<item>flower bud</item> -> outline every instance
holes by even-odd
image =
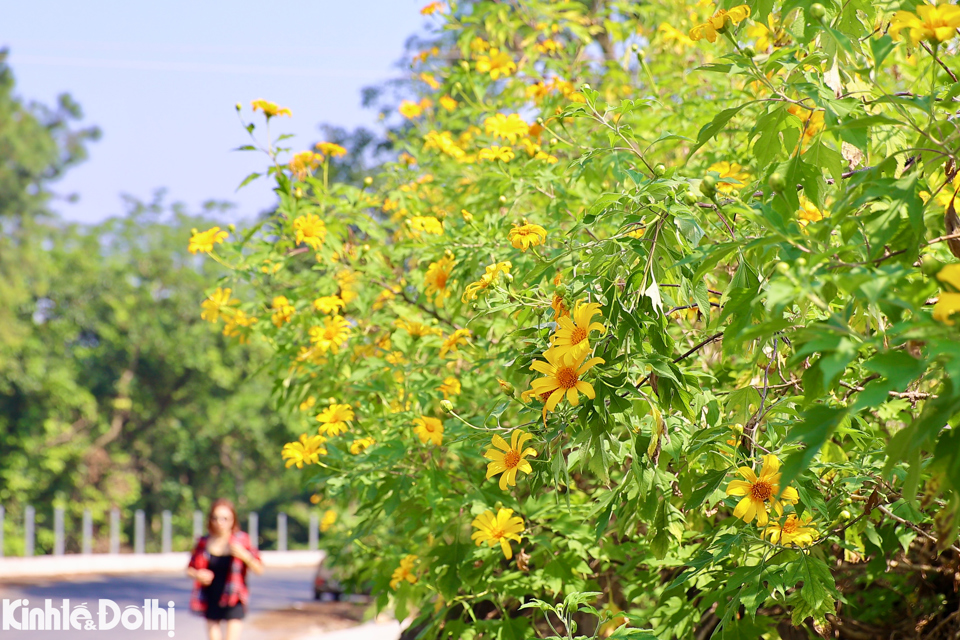
[[[514,388],[512,384],[507,381],[497,378],[498,382],[501,392],[508,397],[512,397],[514,393]]]
[[[371,186],[373,183],[373,178],[370,176],[368,176],[364,178],[363,182],[365,186]]]
[[[702,178],[700,186],[700,191],[704,196],[712,198],[716,193],[716,180],[712,175],[707,175]]]
[[[447,399],[444,399],[439,402],[441,407],[445,412],[449,413],[453,411],[453,405],[451,401]]]

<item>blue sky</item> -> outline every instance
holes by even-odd
[[[249,172],[263,169],[263,155],[231,150],[249,141],[236,116],[234,104],[242,102],[246,118],[251,118],[250,101],[261,97],[292,109],[293,118],[278,119],[278,130],[297,135],[288,146],[303,148],[321,138],[316,126],[321,122],[349,127],[376,124],[377,113],[360,108],[361,88],[404,75],[396,65],[406,40],[425,25],[418,11],[428,0],[275,0],[271,2],[172,0],[162,2],[34,0],[5,5],[0,30],[0,46],[8,46],[19,96],[52,104],[57,93],[70,92],[84,109],[85,123],[98,125],[104,131],[101,140],[90,146],[90,158],[54,186],[58,194],[78,193],[76,204],[58,200],[53,207],[66,219],[92,223],[123,212],[121,192],[148,201],[156,188],[166,187],[168,201],[182,201],[193,211],[208,199],[229,200],[239,205],[225,220],[249,218],[273,202],[268,182],[254,182],[238,192],[236,187]]]

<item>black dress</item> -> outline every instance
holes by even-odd
[[[214,575],[212,582],[208,585],[201,588],[207,605],[205,618],[209,620],[224,620],[243,619],[245,614],[244,605],[238,602],[235,606],[221,607],[220,601],[231,567],[233,556],[220,556],[210,554],[208,568]]]

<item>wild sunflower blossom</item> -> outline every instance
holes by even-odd
[[[338,144],[329,142],[320,142],[315,145],[315,147],[321,154],[332,157],[343,157],[347,152],[345,148]]]
[[[716,186],[717,190],[723,193],[730,193],[736,190],[742,189],[751,178],[750,173],[746,172],[742,166],[737,163],[732,163],[725,161],[721,161],[711,165],[707,170],[718,173],[717,185]]]
[[[497,138],[507,139],[511,144],[515,144],[519,138],[526,136],[529,131],[529,125],[517,114],[513,114],[507,115],[502,113],[498,113],[493,116],[489,117],[484,120],[484,130],[489,134]]]
[[[442,330],[436,327],[426,325],[418,321],[410,321],[402,319],[397,319],[394,324],[398,328],[403,330],[414,338],[420,338],[432,335],[442,335]]]
[[[702,39],[706,39],[711,43],[716,42],[718,34],[722,32],[730,24],[738,24],[751,15],[751,8],[747,5],[739,5],[728,10],[718,9],[707,21],[692,28],[689,32],[690,39],[694,41],[698,41]]]
[[[293,227],[295,234],[295,240],[297,245],[306,244],[314,250],[319,250],[325,239],[327,232],[325,223],[315,214],[306,214],[295,219],[293,223]]]
[[[425,275],[424,282],[426,286],[425,293],[428,299],[432,299],[434,303],[437,307],[443,307],[445,298],[449,296],[448,283],[455,261],[452,253],[447,253],[439,260],[430,264]]]
[[[247,342],[247,337],[245,333],[241,332],[240,327],[244,328],[249,327],[258,322],[258,317],[248,315],[243,310],[237,309],[228,315],[224,315],[225,319],[225,323],[223,331],[223,335],[229,337],[238,337],[241,344]]]
[[[547,232],[542,226],[528,223],[522,225],[514,224],[508,235],[512,246],[524,252],[531,247],[540,246],[545,242]]]
[[[405,557],[400,561],[400,565],[394,571],[389,585],[391,589],[396,590],[401,583],[405,580],[411,584],[414,584],[419,580],[414,572],[414,567],[419,557],[411,553]]]
[[[229,288],[218,288],[201,303],[202,310],[201,318],[212,323],[216,323],[219,319],[221,315],[226,315],[233,310],[229,308],[240,304],[239,300],[235,298],[231,298],[232,290]]]
[[[303,468],[303,464],[314,464],[318,462],[320,455],[327,455],[327,450],[323,445],[327,440],[320,435],[310,436],[306,434],[302,434],[298,441],[292,442],[285,444],[281,453],[282,458],[286,460],[286,467],[289,468],[294,465],[299,469]]]
[[[311,342],[323,353],[330,351],[335,354],[339,351],[339,349],[347,340],[349,336],[349,326],[346,320],[341,316],[336,315],[325,318],[323,326],[317,326],[309,328],[309,335]]]
[[[769,536],[772,543],[786,545],[793,544],[800,547],[810,546],[819,536],[819,532],[815,528],[807,526],[812,522],[812,517],[809,513],[805,513],[799,518],[794,514],[789,514],[782,524],[778,522],[771,522],[763,532],[764,537]]]
[[[196,229],[192,229],[192,234],[188,246],[188,251],[193,254],[199,253],[211,253],[214,249],[214,245],[222,243],[229,236],[228,232],[222,230],[217,225],[208,230],[200,233]]]
[[[810,223],[822,220],[824,217],[824,213],[811,201],[801,194],[800,199],[800,209],[798,212],[798,218],[800,225],[804,227]]]
[[[276,104],[262,99],[252,100],[251,105],[254,112],[259,110],[263,112],[265,116],[269,119],[273,117],[284,116],[292,117],[290,109],[280,107]]]
[[[429,216],[414,216],[406,221],[412,236],[419,238],[421,233],[425,233],[435,235],[443,235],[444,232],[443,223],[435,217]]]
[[[947,3],[935,5],[924,3],[917,5],[915,13],[904,10],[897,11],[891,21],[888,33],[895,40],[901,39],[901,31],[906,31],[907,38],[910,43],[915,44],[923,40],[937,43],[946,41],[957,35],[957,30],[960,26],[960,6]]]
[[[335,403],[330,405],[317,415],[316,420],[322,424],[317,428],[320,435],[336,436],[348,430],[348,423],[355,419],[355,415],[352,407],[348,404],[339,404]]]
[[[423,444],[431,443],[437,446],[442,444],[444,429],[442,422],[438,419],[426,416],[422,416],[419,418],[414,419],[414,432]]]
[[[296,153],[292,158],[288,164],[289,169],[298,180],[303,180],[320,166],[324,159],[323,155],[308,150]]]
[[[326,315],[334,315],[344,308],[345,302],[339,296],[333,295],[328,296],[323,296],[316,299],[312,303],[315,310]]]
[[[487,289],[499,280],[500,273],[509,274],[513,264],[509,261],[505,261],[489,265],[485,267],[485,272],[479,281],[472,283],[466,287],[461,299],[463,303],[477,298],[479,294]]]
[[[337,519],[337,512],[331,509],[325,511],[323,516],[319,524],[320,531],[325,533],[326,532],[333,527]]]
[[[503,147],[495,145],[488,148],[484,148],[480,150],[477,157],[481,160],[492,161],[500,160],[504,162],[509,162],[515,158],[515,153],[512,148],[507,146]]]
[[[606,363],[602,358],[595,357],[585,361],[587,351],[574,352],[570,351],[563,355],[555,348],[549,348],[543,355],[547,361],[535,361],[530,368],[546,376],[532,381],[531,389],[534,394],[542,396],[549,393],[544,408],[544,414],[554,411],[558,403],[566,396],[568,402],[573,406],[579,406],[579,392],[591,399],[595,398],[595,391],[592,385],[580,379],[587,371],[597,364]]]
[[[491,48],[487,54],[478,56],[476,64],[476,69],[478,73],[482,73],[489,74],[491,79],[496,80],[501,76],[507,77],[516,72],[517,66],[506,52],[502,52],[496,48]]]
[[[479,547],[485,541],[491,547],[499,544],[506,559],[511,559],[513,555],[510,540],[521,542],[521,534],[525,528],[522,517],[513,516],[513,509],[500,508],[495,516],[492,510],[488,510],[476,517],[470,525],[478,530],[473,533],[471,537]]]
[[[945,266],[937,273],[937,279],[953,288],[955,291],[941,291],[939,298],[932,311],[933,319],[951,326],[954,325],[954,321],[949,318],[960,310],[960,263],[954,263]]]
[[[459,103],[456,100],[449,96],[443,96],[439,99],[439,103],[445,110],[453,112],[457,108]]]
[[[601,312],[601,305],[597,303],[588,303],[578,300],[575,304],[572,312],[569,316],[557,318],[557,330],[551,337],[552,346],[560,356],[571,352],[576,355],[589,352],[590,348],[589,335],[592,331],[599,331],[601,335],[606,332],[606,327],[598,322],[592,322],[593,316]]]
[[[278,328],[289,322],[296,311],[294,307],[285,296],[277,296],[273,299],[271,307],[274,311],[272,318],[273,324]]]
[[[441,358],[445,357],[447,353],[458,354],[458,346],[462,346],[467,345],[472,331],[468,329],[457,329],[445,339],[441,345],[439,354]]]
[[[446,378],[438,388],[446,399],[452,396],[460,395],[461,391],[461,384],[457,378],[450,376]]]
[[[803,143],[806,144],[824,128],[824,120],[825,112],[819,109],[813,110],[795,104],[788,106],[787,112],[801,119],[803,135]]]
[[[734,511],[734,516],[750,523],[756,518],[758,526],[765,527],[768,523],[768,502],[779,517],[783,515],[782,501],[795,504],[800,500],[796,488],[787,487],[780,491],[780,462],[776,456],[770,454],[763,456],[763,464],[759,478],[750,467],[743,466],[738,468],[738,473],[746,480],[732,480],[725,491],[728,496],[742,496]]]
[[[500,489],[506,491],[509,486],[516,486],[516,476],[519,470],[528,474],[532,472],[532,467],[525,457],[537,455],[537,451],[530,447],[524,448],[524,444],[534,436],[522,430],[516,428],[511,435],[511,440],[509,444],[498,434],[493,435],[491,441],[492,448],[488,449],[484,454],[484,458],[491,460],[487,467],[486,480],[498,474],[502,474],[499,481]]]
[[[350,452],[354,455],[359,455],[375,443],[375,439],[371,437],[364,437],[353,441],[350,446]]]
[[[453,139],[452,133],[448,131],[439,132],[434,130],[424,135],[424,150],[434,149],[458,160],[464,157],[467,153]],[[444,101],[441,97],[441,105]]]

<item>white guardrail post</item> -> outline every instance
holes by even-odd
[[[24,545],[24,556],[33,556],[35,549],[35,508],[31,505],[27,505],[25,509]]]
[[[82,543],[81,550],[82,554],[87,555],[92,554],[92,546],[93,530],[92,515],[89,509],[85,509],[83,512],[82,527]]]

